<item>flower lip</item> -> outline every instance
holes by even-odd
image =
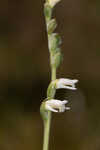
[[[65,104],[69,103],[68,102],[67,100],[62,100],[64,101],[53,99],[46,101],[45,104],[45,109],[53,112],[64,112],[66,110],[70,110],[70,107],[66,107]]]

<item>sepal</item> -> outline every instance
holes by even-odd
[[[56,83],[57,82],[53,81],[49,84],[47,91],[47,97],[52,98],[55,96],[56,90]]]
[[[40,108],[40,113],[42,117],[43,120],[46,121],[48,120],[48,112],[45,108],[45,100],[44,100],[41,105]]]

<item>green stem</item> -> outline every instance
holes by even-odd
[[[52,115],[50,111],[48,113],[48,121],[47,119],[44,123],[44,137],[43,150],[48,150],[49,145],[49,141],[50,131],[51,119],[51,115]]]
[[[52,74],[51,78],[52,82],[54,80],[56,80],[56,68],[54,67],[50,70],[52,70]]]
[[[44,120],[44,139],[43,146],[43,150],[48,150],[49,148],[49,144],[50,130],[51,122],[52,114],[49,110],[48,112],[48,118],[45,122]],[[52,72],[51,79],[52,81],[56,79],[56,68],[52,67],[54,68],[51,68]]]

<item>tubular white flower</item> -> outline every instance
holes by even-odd
[[[59,78],[56,82],[56,89],[62,89],[60,88],[65,89],[67,89],[76,90],[77,88],[76,89],[75,84],[79,81],[75,79],[74,80],[63,78],[60,79]]]
[[[46,101],[45,104],[45,109],[53,112],[64,112],[66,110],[70,110],[70,107],[66,107],[65,104],[69,103],[68,102],[67,100],[62,100],[64,101],[53,99]]]
[[[48,0],[50,6],[53,7],[59,2],[62,0]]]

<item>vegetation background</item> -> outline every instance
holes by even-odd
[[[0,3],[0,150],[42,150],[43,130],[43,126],[39,111],[40,103],[46,96],[46,91],[50,78],[49,55],[48,51],[47,40],[43,10],[43,0],[10,0],[9,2],[6,0],[1,0]],[[63,40],[62,50],[64,57],[63,62],[58,72],[58,77],[67,77],[79,79],[78,88],[77,92],[58,90],[56,97],[62,99],[68,99],[71,107],[71,111],[68,111],[63,114],[53,114],[53,116],[50,143],[50,150],[100,150],[100,0],[62,0],[62,2],[57,5],[54,12],[54,16],[56,16],[58,23],[57,33],[59,32]]]

